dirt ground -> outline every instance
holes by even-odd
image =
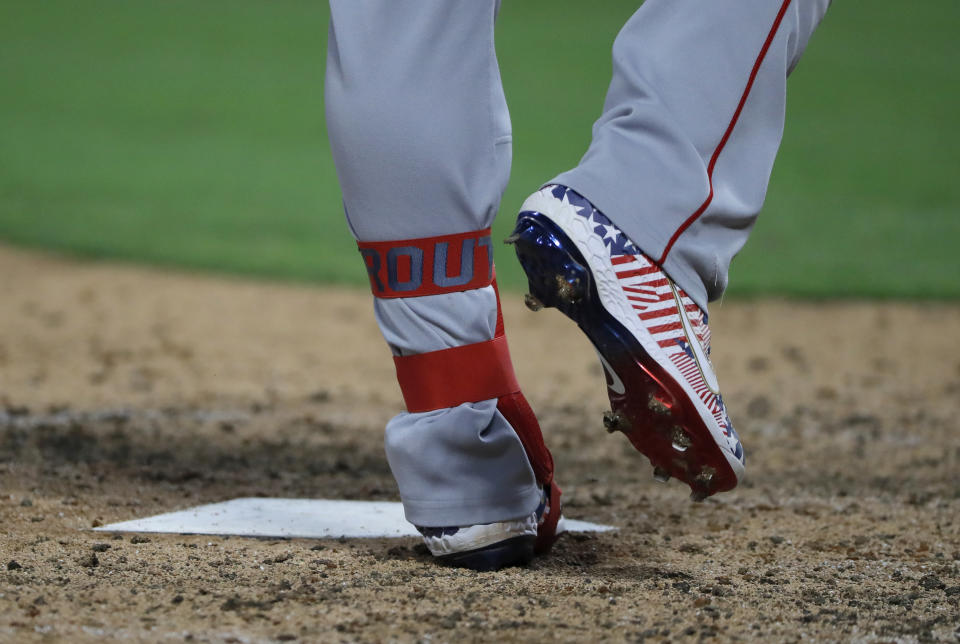
[[[506,297],[505,314],[518,374],[554,450],[568,516],[618,525],[616,534],[562,536],[552,555],[524,568],[482,575],[435,566],[416,540],[266,540],[178,535],[141,537],[90,532],[94,526],[241,496],[275,496],[397,500],[396,490],[382,452],[382,426],[401,406],[389,354],[373,322],[369,297],[361,292],[248,282],[68,260],[0,247],[0,640],[269,641],[796,641],[959,641],[960,623],[960,304],[729,302],[713,306],[714,357],[731,414],[747,449],[749,478],[736,491],[693,505],[684,485],[654,483],[649,464],[620,436],[608,437],[602,429],[603,377],[587,341],[557,312],[528,313],[517,295]]]

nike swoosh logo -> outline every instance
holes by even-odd
[[[682,301],[672,283],[671,284],[675,301],[682,323],[687,342],[694,354],[695,360],[707,386],[715,395],[719,395],[719,385],[708,357],[704,351],[699,339],[693,331],[688,318]]]
[[[609,381],[608,388],[615,393],[621,395],[625,394],[625,385],[604,357],[597,351],[597,355],[606,372]]]

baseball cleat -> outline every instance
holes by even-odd
[[[551,508],[549,490],[543,490],[539,507],[529,516],[514,520],[468,526],[434,528],[416,526],[431,554],[441,563],[483,572],[524,565],[530,562],[534,556],[549,549],[558,534],[564,531],[560,507]],[[557,512],[556,521],[551,521],[553,509]],[[558,502],[558,495],[553,499]]]
[[[706,314],[616,226],[582,196],[565,186],[553,185],[541,189],[524,202],[513,234],[509,239],[528,278],[530,290],[527,301],[556,308],[577,323],[595,347],[605,372],[612,410],[604,415],[604,425],[609,432],[621,431],[652,463],[656,480],[666,482],[671,476],[690,486],[694,501],[734,488],[744,472],[744,451],[728,416],[710,360],[710,334]]]

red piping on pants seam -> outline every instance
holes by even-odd
[[[676,241],[705,211],[709,206],[714,196],[713,175],[716,164],[736,125],[751,91],[762,64],[790,4],[792,0],[784,0],[782,5],[770,31],[758,55],[739,103],[733,116],[723,136],[711,158],[708,168],[709,194],[704,202],[674,233],[667,244],[660,258],[656,260],[656,264],[662,266]]]

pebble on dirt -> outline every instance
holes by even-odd
[[[924,588],[928,590],[943,589],[946,587],[945,583],[937,577],[933,575],[926,575],[920,579],[919,584]]]
[[[90,555],[83,557],[78,560],[78,564],[83,567],[93,568],[99,566],[99,560],[95,554],[91,553]]]

